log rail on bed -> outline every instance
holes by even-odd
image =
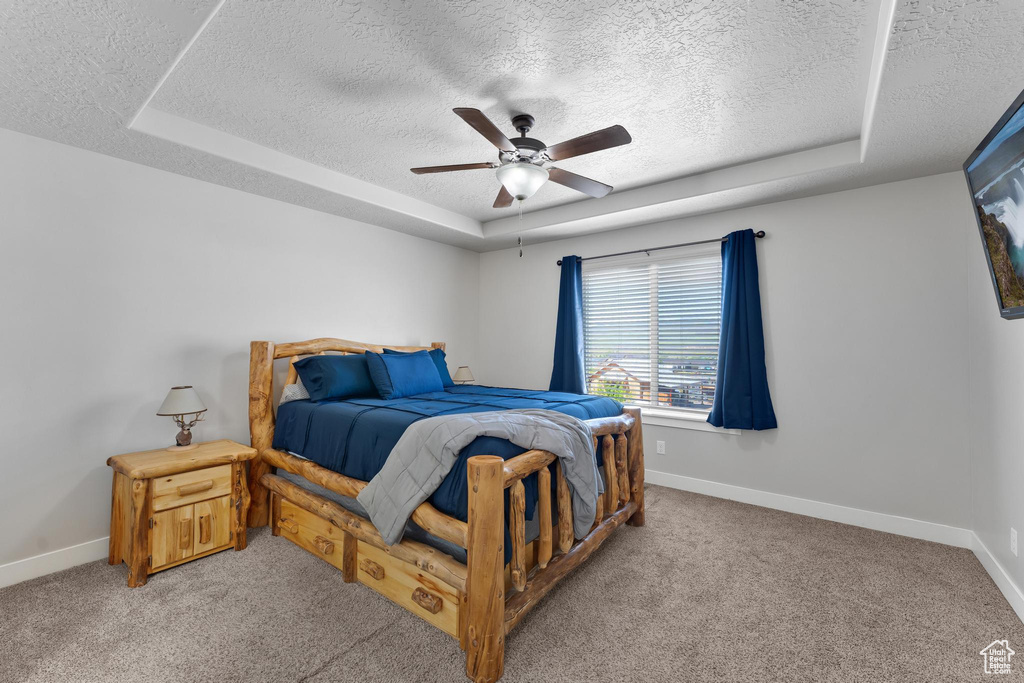
[[[373,524],[336,503],[271,472],[271,468],[282,469],[344,496],[355,498],[366,484],[274,448],[273,376],[275,359],[290,359],[285,385],[296,381],[294,362],[303,356],[331,352],[349,353],[382,352],[385,346],[325,338],[285,344],[259,341],[251,343],[249,416],[252,445],[260,455],[251,465],[249,526],[256,527],[272,522],[277,536],[282,502],[330,523],[332,535],[342,546],[332,563],[339,567],[346,582],[356,581],[360,571],[386,582],[397,581],[372,558],[360,559],[361,547],[383,562],[387,557],[415,568],[422,585],[401,601],[392,596],[395,586],[379,591],[425,619],[440,612],[443,599],[436,594],[449,590],[457,596],[455,633],[466,654],[466,675],[474,681],[497,681],[503,673],[504,636],[571,570],[585,561],[618,525],[644,525],[644,462],[639,408],[625,408],[623,415],[587,420],[605,464],[606,491],[598,500],[598,515],[587,537],[574,539],[570,490],[553,453],[533,449],[507,460],[482,454],[468,459],[468,523],[448,516],[425,502],[416,509],[411,518],[427,532],[467,550],[466,565],[429,546],[406,539],[388,547]],[[525,541],[526,510],[523,479],[535,473],[538,477],[538,507],[539,537],[529,545]],[[509,489],[511,560],[504,565],[504,489]],[[334,552],[334,541],[317,536],[313,544],[323,557]],[[442,342],[427,347],[386,346],[401,352],[445,347]],[[450,587],[437,592],[435,579]]]

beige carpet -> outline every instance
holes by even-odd
[[[986,681],[979,651],[993,640],[1006,638],[1021,655],[1009,680],[1024,676],[1024,627],[969,551],[657,487],[648,488],[648,526],[618,530],[590,561],[565,580],[507,639],[505,682],[640,681],[865,681]],[[0,681],[169,681],[463,681],[463,656],[453,640],[361,586],[344,584],[335,569],[263,530],[253,533],[247,551],[222,553],[157,575],[142,589],[125,588],[125,570],[101,561],[0,590]]]

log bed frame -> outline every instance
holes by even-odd
[[[599,498],[596,522],[585,539],[574,540],[570,491],[553,454],[533,449],[507,460],[482,454],[468,459],[468,523],[443,514],[426,501],[416,509],[411,519],[429,533],[467,549],[467,565],[429,546],[406,539],[388,547],[370,521],[273,473],[272,468],[282,469],[342,495],[354,498],[367,484],[272,448],[274,429],[273,390],[274,360],[289,359],[285,385],[296,382],[295,362],[304,356],[334,352],[343,353],[383,352],[384,346],[327,338],[292,343],[252,342],[250,359],[249,418],[252,445],[258,452],[250,471],[251,504],[248,520],[250,528],[271,524],[274,536],[283,536],[340,569],[345,582],[361,582],[456,638],[466,654],[466,675],[474,681],[491,683],[502,677],[505,635],[572,569],[583,563],[619,525],[644,526],[644,462],[640,408],[628,407],[618,416],[587,420],[612,474],[606,477],[606,493]],[[539,538],[525,544],[525,504],[523,478],[538,472]],[[504,489],[510,489],[511,561],[504,565]],[[555,463],[557,524],[552,523],[551,464]],[[444,342],[425,346],[387,346],[400,352],[444,348]]]

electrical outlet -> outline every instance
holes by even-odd
[[[1010,532],[1010,550],[1014,556],[1018,556],[1017,537],[1017,533],[1015,529],[1011,527]]]
[[[656,441],[656,448],[657,454],[665,455],[666,451],[665,441]]]

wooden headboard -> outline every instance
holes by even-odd
[[[248,410],[251,444],[260,454],[272,447],[274,434],[273,385],[274,361],[283,358],[290,358],[285,384],[294,383],[296,376],[293,363],[304,356],[336,352],[346,354],[371,352],[382,353],[385,348],[407,352],[446,347],[444,342],[436,342],[426,346],[381,345],[365,343],[333,338],[318,338],[305,341],[281,343],[262,341],[252,341],[250,348],[249,406]],[[265,525],[266,509],[255,501],[250,509],[250,525],[255,515],[257,521],[262,517]],[[260,476],[267,469],[259,455],[252,465],[251,476]]]

